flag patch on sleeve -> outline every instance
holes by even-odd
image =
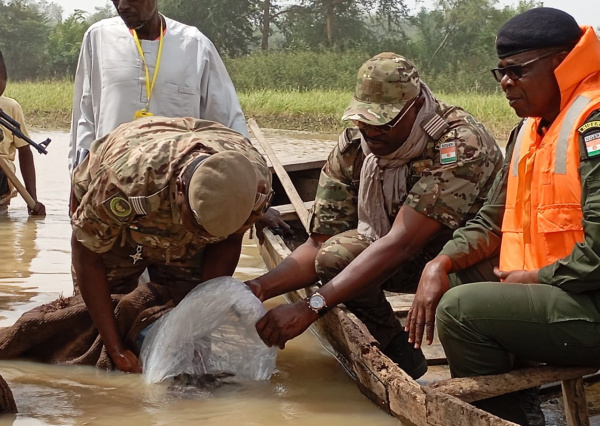
[[[454,141],[449,142],[445,142],[440,145],[440,159],[442,165],[447,164],[456,163],[457,159],[456,145]]]
[[[584,141],[588,157],[594,157],[600,155],[600,131],[599,131],[584,136]]]

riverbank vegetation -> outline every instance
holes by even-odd
[[[273,90],[239,91],[240,100],[247,117],[254,117],[261,127],[333,133],[339,132],[345,125],[340,118],[352,95],[352,91],[342,90],[313,90],[309,91],[291,90]],[[5,95],[18,99],[23,108],[28,124],[33,127],[52,128],[67,130],[70,124],[72,97],[72,81],[10,82]],[[517,120],[502,94],[493,94],[469,93],[457,94],[437,93],[438,97],[448,103],[462,106],[473,114],[489,128],[500,142],[504,141]]]

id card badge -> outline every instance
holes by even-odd
[[[145,109],[141,109],[143,110],[139,110],[134,113],[134,118],[132,119],[136,120],[140,118],[154,116],[154,114],[150,112]]]

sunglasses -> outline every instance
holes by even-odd
[[[381,134],[385,134],[390,132],[406,115],[414,105],[420,96],[417,96],[405,110],[402,114],[400,114],[387,124],[375,126],[359,121],[354,121],[354,124],[362,131],[369,130],[373,130]]]
[[[511,80],[516,81],[523,77],[523,69],[527,66],[540,60],[555,54],[560,53],[556,51],[552,51],[520,64],[514,64],[501,68],[495,68],[491,70],[491,72],[497,82],[501,82],[503,78],[506,74]]]

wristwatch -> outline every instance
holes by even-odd
[[[316,292],[306,298],[307,305],[311,310],[320,315],[323,315],[327,310],[327,305],[324,296],[319,293],[320,292]]]

